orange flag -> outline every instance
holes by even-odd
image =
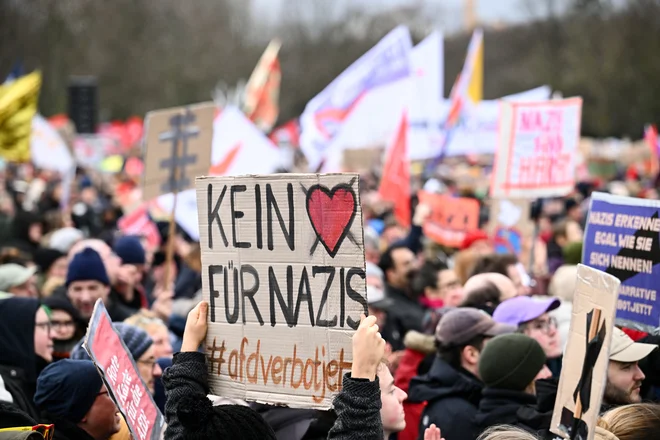
[[[281,70],[278,56],[281,43],[277,40],[273,40],[267,47],[258,64],[252,74],[246,86],[243,110],[247,117],[260,129],[265,132],[269,132],[276,123],[279,113],[279,96],[281,77]]]
[[[408,227],[411,223],[410,193],[411,189],[410,182],[410,163],[407,156],[407,116],[404,111],[393,145],[389,149],[383,171],[379,192],[383,199],[394,203],[394,213],[397,220],[402,226]]]

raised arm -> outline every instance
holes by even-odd
[[[376,373],[384,355],[385,343],[381,336],[374,316],[364,317],[363,315],[360,325],[353,337],[353,362],[350,374],[344,375],[342,391],[334,398],[334,409],[337,415],[337,419],[328,436],[328,440],[383,440],[384,435],[380,412],[381,406],[381,399],[379,382]]]
[[[208,304],[202,301],[188,314],[181,351],[174,356],[172,367],[168,368],[163,375],[163,380],[167,398],[165,406],[165,416],[168,426],[164,437],[169,440],[175,440],[184,439],[184,430],[179,418],[179,411],[186,411],[192,406],[193,411],[195,407],[194,403],[198,401],[198,406],[205,403],[209,392],[208,379],[208,371],[205,354],[198,352],[198,348],[205,339],[207,330],[207,320]]]

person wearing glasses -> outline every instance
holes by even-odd
[[[560,300],[556,298],[534,298],[526,296],[518,296],[502,302],[495,310],[493,314],[493,319],[498,322],[516,326],[519,332],[524,334],[537,341],[542,347],[547,359],[547,365],[552,373],[553,377],[559,377],[561,369],[562,346],[556,318],[550,316],[550,312],[560,307]]]
[[[109,394],[93,362],[86,360],[76,360],[64,359],[50,365],[42,371],[38,378],[34,400],[35,404],[42,412],[42,420],[46,420],[57,428],[58,438],[66,439],[89,440],[107,440],[121,429],[122,419],[116,406]]]
[[[135,361],[138,371],[148,390],[154,396],[156,380],[159,380],[162,375],[162,370],[155,356],[155,349],[152,338],[142,329],[135,326],[124,323],[113,323],[113,326],[120,336]],[[86,360],[91,360],[88,354],[82,346],[83,340],[80,340],[71,353],[71,359]],[[130,434],[128,428],[124,419],[122,417],[120,431],[113,436],[111,440],[119,440],[130,439]]]
[[[26,413],[34,419],[38,419],[38,413],[33,403],[34,389],[37,377],[41,370],[52,361],[53,346],[52,331],[50,319],[45,309],[41,307],[36,299],[28,298],[8,297],[0,301],[0,401],[8,402]]]
[[[57,360],[69,358],[71,351],[76,344],[84,335],[82,321],[78,312],[70,302],[62,298],[52,297],[48,297],[43,300],[43,305],[50,310],[50,319],[54,346],[53,359]]]

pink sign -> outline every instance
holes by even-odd
[[[578,98],[537,102],[501,102],[499,129],[499,144],[495,160],[490,195],[494,198],[512,198],[527,199],[564,196],[573,190],[575,180],[576,160],[580,136],[582,99]]]
[[[123,415],[134,439],[139,440],[156,440],[161,439],[166,425],[164,419],[139,374],[135,361],[117,332],[113,327],[109,316],[100,298],[96,303],[85,340],[84,347],[102,374],[105,383],[113,400]]]
[[[159,232],[155,224],[150,218],[148,214],[147,205],[144,204],[126,216],[122,216],[118,221],[118,229],[126,235],[136,235],[145,237],[150,248],[155,249],[159,247],[161,241]]]

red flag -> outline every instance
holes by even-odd
[[[379,190],[380,195],[383,199],[394,203],[394,213],[397,220],[401,225],[406,227],[410,226],[411,220],[410,193],[410,164],[407,155],[407,116],[404,111],[393,145],[389,149],[383,172]]]
[[[658,139],[658,128],[654,125],[650,125],[645,128],[645,139],[650,150],[650,157],[648,161],[646,161],[646,170],[649,175],[653,177],[657,176],[660,171],[660,156],[659,152],[660,148],[660,143]]]

